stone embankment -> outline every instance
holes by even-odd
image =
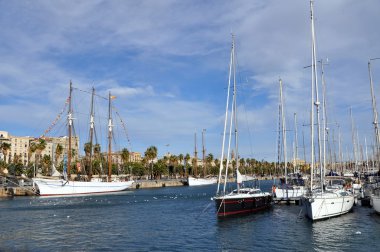
[[[35,194],[32,187],[0,187],[0,197],[4,197],[23,196],[31,196],[35,195]]]
[[[182,186],[187,185],[187,183],[185,179],[184,180],[178,179],[174,179],[170,180],[138,180],[133,183],[131,189],[137,189],[154,188],[169,187],[178,186]]]

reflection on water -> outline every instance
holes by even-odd
[[[374,214],[372,209],[356,206],[354,211],[343,216],[313,223],[304,217],[300,206],[275,205],[270,210],[241,217],[218,220],[215,210],[215,203],[209,199],[215,194],[215,185],[200,187],[185,187],[138,190],[121,194],[107,196],[55,198],[22,197],[11,199],[0,199],[0,251],[6,250],[15,251],[23,250],[40,251],[76,251],[80,250],[91,251],[260,251],[376,251],[379,244],[378,237],[380,230],[380,216]],[[260,184],[264,191],[270,191],[272,181],[265,181]]]

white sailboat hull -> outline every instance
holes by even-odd
[[[188,177],[188,185],[191,186],[198,186],[214,184],[218,183],[216,178],[200,178]]]
[[[311,196],[303,197],[302,202],[304,209],[305,213],[310,219],[315,220],[319,220],[337,216],[342,215],[350,211],[354,204],[354,195],[348,193],[343,191],[336,191],[338,192],[333,192],[315,193]]]
[[[380,197],[379,195],[375,195],[373,194],[370,196],[371,200],[371,204],[374,210],[379,214],[380,214]]]
[[[131,187],[134,181],[114,182],[103,182],[89,181],[91,182],[77,181],[56,180],[50,179],[33,179],[33,181],[38,187],[40,196],[62,196],[98,194],[103,194],[115,192],[123,191]]]
[[[298,187],[286,188],[276,188],[276,196],[274,196],[278,199],[297,199],[301,198],[304,195],[305,191],[305,190],[304,186],[296,186]]]
[[[243,182],[246,181],[252,181],[256,180],[256,177],[254,176],[244,175],[240,175],[242,176],[242,180]]]

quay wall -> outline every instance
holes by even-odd
[[[34,192],[31,187],[1,187],[0,190],[0,197],[4,197],[21,196],[31,196],[35,195]]]
[[[169,187],[178,186],[182,186],[186,185],[186,181],[184,180],[142,180],[138,181],[135,181],[132,185],[131,189],[135,189],[154,188]]]

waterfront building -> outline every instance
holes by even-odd
[[[30,147],[32,143],[39,144],[39,138],[32,137],[28,136],[14,136],[5,131],[0,131],[0,145],[4,142],[8,143],[11,145],[6,158],[5,162],[8,163],[14,162],[16,160],[20,161],[23,165],[27,166],[30,163],[35,163],[36,155],[40,155],[41,158],[46,155],[50,157],[53,162],[57,161],[57,165],[60,164],[63,159],[63,153],[66,153],[68,148],[68,136],[54,137],[47,137],[43,138],[46,144],[44,149],[32,152]],[[74,154],[71,159],[74,160],[78,158],[79,148],[79,137],[72,137],[72,149]],[[62,145],[62,154],[58,157],[56,157],[56,150],[58,145]],[[5,159],[4,155],[1,151],[0,157],[1,161]]]
[[[141,153],[137,152],[130,152],[129,161],[132,162],[141,162],[142,160],[142,158]]]

